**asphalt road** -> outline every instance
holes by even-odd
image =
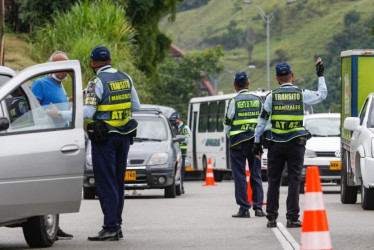
[[[60,216],[60,225],[63,230],[74,235],[72,240],[57,241],[54,245],[53,249],[220,249],[272,249],[298,249],[300,242],[301,228],[286,229],[285,204],[287,191],[287,187],[281,187],[279,226],[276,230],[266,228],[266,218],[253,217],[255,212],[251,211],[251,219],[240,219],[230,217],[239,210],[234,199],[234,188],[233,181],[224,181],[215,186],[203,186],[204,182],[200,181],[190,181],[185,183],[186,194],[174,199],[164,199],[162,190],[146,190],[140,191],[140,195],[132,196],[126,196],[123,228],[124,238],[118,242],[87,242],[87,236],[92,236],[101,230],[102,216],[98,200],[82,200],[80,212],[72,214],[64,214]],[[344,205],[340,203],[339,187],[335,185],[324,186],[324,198],[333,249],[374,249],[374,211],[363,211],[360,205],[360,196],[356,205]],[[24,249],[28,248],[20,228],[0,228],[0,249]],[[301,209],[303,209],[304,195],[300,195]],[[268,183],[264,182],[264,189],[266,193]]]

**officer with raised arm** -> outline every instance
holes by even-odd
[[[318,78],[318,91],[301,90],[293,85],[294,74],[290,66],[286,63],[281,63],[275,66],[276,76],[280,88],[272,91],[266,98],[255,132],[255,143],[252,151],[255,155],[259,155],[262,151],[260,138],[263,134],[267,122],[271,119],[271,130],[266,133],[265,137],[264,144],[268,149],[268,167],[267,171],[268,179],[267,204],[266,210],[268,222],[267,227],[272,228],[277,226],[277,221],[279,205],[279,192],[282,173],[286,161],[288,165],[288,186],[287,209],[286,217],[287,219],[287,227],[301,227],[302,223],[299,219],[299,193],[302,169],[306,142],[311,136],[303,125],[304,111],[304,104],[310,105],[319,103],[327,97],[327,89],[324,76],[324,67],[321,58],[318,58],[315,65]]]

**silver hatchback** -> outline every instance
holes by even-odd
[[[167,117],[171,108],[162,106],[142,105],[141,111],[133,113],[133,117],[138,123],[137,135],[134,139],[134,143],[130,148],[128,156],[127,167],[125,177],[125,190],[153,189],[164,189],[164,198],[174,198],[182,193],[180,184],[181,176],[181,166],[182,160],[179,146],[179,142],[184,140],[184,136],[175,135]],[[84,186],[84,198],[91,199],[95,198],[95,184],[92,166],[90,145],[87,146]]]

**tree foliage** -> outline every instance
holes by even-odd
[[[47,21],[51,21],[53,14],[57,11],[64,12],[70,9],[73,4],[80,0],[55,0],[51,1],[41,0],[14,0],[12,1],[8,1],[7,5],[8,13],[7,17],[10,25],[14,30],[18,27],[23,27],[23,32],[26,26],[30,27],[34,26],[41,26]]]
[[[135,84],[139,90],[139,95],[143,101],[149,99],[149,94],[145,91],[147,83],[147,79],[134,65],[137,48],[134,43],[136,33],[127,19],[125,11],[123,7],[106,0],[93,1],[86,0],[81,3],[76,3],[68,13],[56,13],[51,22],[47,22],[44,27],[40,27],[36,32],[35,37],[32,43],[32,50],[36,60],[40,62],[46,61],[53,52],[57,50],[61,50],[67,53],[71,59],[78,59],[81,63],[83,78],[86,82],[93,74],[90,64],[90,53],[93,47],[99,45],[104,45],[110,49],[112,58],[113,66],[129,74],[134,80]]]
[[[161,18],[170,13],[169,19],[171,22],[175,20],[178,4],[181,0],[168,0],[164,1],[142,0],[121,0],[125,5],[127,17],[131,20],[132,27],[137,31],[136,39],[139,49],[137,55],[138,59],[136,63],[137,67],[146,74],[152,83],[157,84],[159,81],[159,75],[157,69],[157,65],[163,61],[169,52],[171,44],[171,39],[169,38],[159,30],[158,24]]]
[[[161,82],[157,85],[152,85],[151,90],[153,94],[152,103],[174,107],[179,112],[183,119],[187,119],[187,112],[189,100],[193,97],[201,96],[205,94],[200,91],[201,82],[203,78],[208,78],[209,75],[223,71],[223,67],[219,63],[219,59],[223,56],[222,47],[218,47],[215,49],[211,49],[201,52],[187,54],[179,60],[175,60],[171,58],[166,59],[159,67]]]

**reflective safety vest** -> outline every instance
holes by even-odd
[[[244,141],[252,139],[254,136],[254,131],[258,121],[262,106],[262,102],[260,97],[253,95],[248,92],[240,93],[231,100],[233,102],[235,109],[235,113],[234,117],[229,124],[225,124],[232,126],[229,132],[230,142],[230,146],[234,146]]]
[[[267,134],[267,139],[278,142],[285,142],[304,135],[309,135],[309,133],[303,125],[304,113],[304,109],[303,94],[302,90],[290,86],[282,87],[271,92],[272,104],[272,108],[271,121],[272,125],[271,132]]]
[[[100,102],[97,106],[97,110],[94,115],[93,118],[97,120],[103,120],[107,123],[109,132],[117,132],[121,133],[126,134],[136,129],[136,124],[135,126],[128,124],[131,118],[131,91],[132,85],[131,78],[126,74],[112,68],[102,71],[96,76],[101,80],[103,87],[103,93],[102,98]]]
[[[178,130],[178,134],[181,135],[182,135],[186,138],[189,138],[190,137],[189,130],[186,124],[183,124],[181,128]],[[187,151],[187,144],[183,142],[181,142],[179,143],[180,147],[181,151],[182,151],[182,155],[186,155]]]

